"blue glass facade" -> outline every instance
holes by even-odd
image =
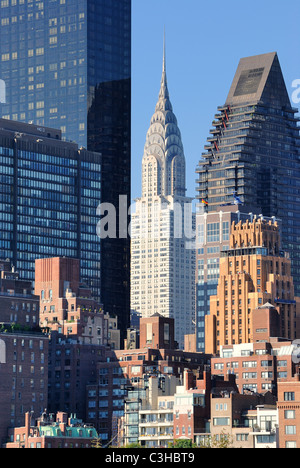
[[[76,141],[81,146],[86,146],[87,72],[87,25],[86,0],[79,0],[32,2],[28,0],[20,1],[13,1],[1,2],[0,52],[1,50],[0,71],[1,78],[6,84],[6,104],[2,105],[1,113],[2,117],[18,121],[60,128],[65,138]]]
[[[0,81],[5,83],[5,99],[1,88],[0,116],[6,119],[59,129],[64,140],[76,142],[78,146],[102,154],[102,201],[113,203],[117,209],[120,195],[127,195],[129,208],[131,194],[130,189],[131,153],[131,0],[3,0],[0,4]],[[84,220],[95,215],[92,188],[84,187],[80,205],[84,211],[80,216],[83,220],[81,227],[80,248],[84,249],[87,259],[83,267],[86,272],[90,269],[91,281],[96,283],[101,279],[101,299],[107,312],[118,315],[120,319],[120,327],[125,330],[129,324],[130,296],[130,248],[129,239],[102,240],[101,259],[92,252],[98,241],[95,231],[89,232]],[[65,187],[69,187],[71,198],[74,187],[72,169],[59,165],[61,173],[53,175],[53,184],[57,175],[64,177]],[[28,170],[29,160],[33,167],[49,163],[41,160],[32,161],[22,157],[20,171]],[[78,223],[79,217],[71,208],[67,218],[58,220],[66,225]],[[74,253],[73,239],[66,238],[65,252]],[[44,207],[55,206],[56,198],[41,201]],[[84,185],[89,169],[86,165],[82,171],[80,180]],[[33,207],[29,205],[22,208],[22,218]]]
[[[1,210],[0,219],[0,249],[1,257],[5,259],[7,258],[12,259],[13,257],[13,253],[11,249],[14,237],[14,200],[13,196],[14,190],[14,150],[8,146],[0,146],[0,212]]]

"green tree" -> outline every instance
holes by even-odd
[[[95,449],[99,449],[102,448],[102,442],[101,438],[97,438],[93,440],[91,444],[91,448]]]
[[[177,448],[175,449],[186,448],[197,448],[197,445],[193,443],[194,442],[190,439],[176,439],[172,445],[171,443],[171,448]]]
[[[126,445],[123,447],[121,447],[127,449],[131,449],[142,448],[142,446],[138,443],[137,442],[133,443]]]
[[[206,440],[201,443],[200,448],[204,448],[223,449],[227,449],[232,447],[233,442],[233,438],[229,435],[227,434],[223,431],[219,437],[216,436],[216,435],[208,437]]]

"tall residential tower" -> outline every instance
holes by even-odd
[[[299,240],[300,218],[300,142],[297,112],[291,105],[277,54],[270,53],[247,58],[243,58],[240,62],[225,104],[218,108],[206,149],[197,169],[198,177],[198,198],[205,201],[207,212],[214,211],[221,205],[231,202],[234,191],[242,202],[259,210],[262,215],[282,220],[282,248],[290,253],[296,294],[300,296],[300,244]]]
[[[165,317],[175,318],[175,337],[182,349],[184,342],[184,335],[192,333],[194,329],[195,311],[195,252],[191,243],[192,231],[194,220],[191,207],[191,199],[186,197],[185,174],[185,158],[181,135],[170,101],[167,83],[165,55],[164,53],[163,70],[159,97],[147,135],[142,164],[142,197],[136,201],[136,212],[132,217],[132,228],[131,309],[142,314],[143,318],[158,313]]]

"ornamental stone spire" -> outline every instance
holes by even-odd
[[[175,319],[175,337],[180,349],[184,349],[184,336],[195,333],[195,251],[191,242],[193,235],[189,236],[195,224],[195,216],[190,212],[192,200],[186,196],[185,181],[185,157],[178,124],[171,105],[167,82],[165,42],[164,44],[163,65],[161,83],[158,99],[147,134],[142,165],[142,197],[136,200],[136,211],[131,216],[131,309],[139,313],[143,317],[150,317],[157,313],[165,317]]]
[[[150,123],[150,127],[147,133],[143,157],[142,184],[142,197],[148,198],[149,203],[156,196],[167,196],[171,195],[184,197],[186,193],[185,178],[185,159],[183,146],[181,136],[176,117],[174,113],[170,99],[167,82],[165,40],[164,42],[163,66],[160,91],[158,101]]]

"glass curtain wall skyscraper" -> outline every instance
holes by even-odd
[[[297,112],[291,105],[278,57],[276,52],[262,55],[241,59],[225,104],[219,107],[213,123],[213,128],[201,160],[196,171],[198,175],[198,198],[207,212],[214,212],[220,205],[232,203],[234,193],[243,204],[251,206],[267,217],[275,217],[282,221],[282,249],[290,253],[296,294],[300,294],[300,142]]]
[[[131,97],[131,0],[4,0],[0,6],[0,116],[6,119],[59,129],[64,139],[73,141],[90,151],[101,153],[102,161],[102,197],[99,201],[112,203],[118,209],[120,195],[126,195],[130,205]],[[125,318],[119,325],[126,328],[129,321],[130,251],[128,239],[106,239],[101,241],[101,265],[102,301],[107,311]],[[87,268],[92,267],[87,263],[81,267]]]
[[[83,149],[79,151],[78,144],[62,142],[60,132],[47,128],[0,119],[0,258],[9,258],[16,269],[24,279],[34,281],[35,269],[35,259],[55,256],[77,258],[81,259],[81,276],[84,283],[92,285],[94,297],[100,297],[101,292],[100,259],[101,250],[100,239],[92,234],[97,218],[92,206],[101,198],[101,160],[98,153],[89,152]]]

